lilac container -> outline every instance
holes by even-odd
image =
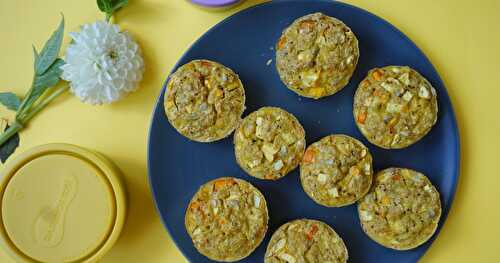
[[[224,8],[232,6],[242,1],[240,0],[191,0],[189,1],[195,4],[203,7],[219,9],[217,8]]]

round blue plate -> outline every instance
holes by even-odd
[[[416,45],[392,25],[367,11],[342,3],[323,0],[293,0],[268,2],[242,11],[226,19],[208,31],[182,56],[174,69],[194,59],[204,58],[217,61],[231,68],[239,74],[245,87],[247,100],[245,115],[263,106],[279,106],[294,114],[304,126],[308,144],[332,133],[342,133],[358,138],[368,146],[373,154],[375,171],[393,166],[408,167],[425,173],[441,193],[443,212],[440,224],[441,228],[451,206],[459,174],[459,162],[460,152],[458,131],[452,106],[444,85],[434,67]],[[255,252],[240,262],[262,262],[267,244],[271,235],[281,225],[296,218],[309,218],[321,220],[333,227],[344,240],[348,248],[350,262],[416,262],[429,247],[432,241],[410,251],[396,251],[382,247],[367,237],[361,229],[355,205],[339,208],[327,208],[318,205],[305,194],[300,185],[298,169],[278,181],[264,181],[248,176],[236,163],[233,151],[232,136],[218,142],[205,144],[189,141],[177,133],[169,123],[164,113],[163,104],[164,87],[159,97],[153,116],[149,138],[149,178],[155,201],[163,222],[178,247],[191,262],[212,262],[196,251],[184,227],[184,213],[190,199],[202,184],[212,179],[223,176],[232,176],[242,178],[252,183],[262,191],[268,203],[270,213],[269,230],[265,239]],[[409,65],[426,77],[436,89],[438,94],[439,114],[437,123],[426,137],[414,145],[402,150],[384,150],[368,143],[356,128],[352,113],[353,96],[358,84],[364,77],[369,69],[386,65]],[[358,66],[348,86],[337,94],[317,101],[297,96],[282,84],[274,65],[275,54],[273,48],[283,29],[298,17],[315,12],[320,12],[341,19],[351,28],[359,39],[360,57]],[[272,64],[266,64],[272,58]]]

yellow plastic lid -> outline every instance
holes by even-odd
[[[125,219],[126,209],[124,190],[119,178],[119,173],[115,166],[101,155],[73,145],[63,144],[50,144],[31,149],[9,163],[1,173],[2,181],[0,188],[1,203],[0,234],[2,244],[17,261],[24,262],[95,262],[115,243],[121,231]]]

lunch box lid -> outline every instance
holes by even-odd
[[[0,174],[2,180],[0,186],[0,243],[18,262],[95,262],[109,250],[118,238],[125,220],[126,210],[125,188],[120,180],[119,170],[108,160],[100,154],[74,145],[64,144],[49,144],[36,147],[21,154],[7,164]]]

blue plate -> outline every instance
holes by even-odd
[[[393,166],[412,168],[425,173],[440,191],[443,210],[439,230],[446,218],[452,202],[459,174],[459,162],[460,152],[458,131],[452,106],[444,85],[434,67],[416,45],[392,25],[367,11],[342,3],[323,0],[293,0],[268,2],[242,11],[226,19],[208,31],[181,57],[174,69],[194,59],[204,58],[217,61],[231,68],[239,74],[245,87],[247,99],[245,115],[263,106],[277,106],[286,109],[298,118],[306,130],[307,142],[311,143],[331,133],[342,133],[358,138],[370,148],[376,171]],[[344,240],[348,248],[350,262],[416,262],[429,247],[432,241],[410,251],[396,251],[382,247],[367,237],[361,229],[355,204],[341,208],[328,208],[320,206],[306,196],[300,185],[298,169],[278,181],[264,181],[248,176],[236,163],[233,151],[232,136],[216,143],[203,144],[189,141],[177,133],[169,123],[164,113],[163,104],[164,87],[159,97],[153,116],[149,138],[149,178],[155,201],[163,222],[178,247],[191,262],[212,262],[196,251],[184,227],[184,213],[190,199],[202,184],[212,179],[223,176],[235,176],[249,181],[262,191],[268,203],[270,216],[269,229],[265,239],[255,252],[240,262],[262,262],[269,238],[280,225],[297,218],[309,218],[321,220],[333,227]],[[368,143],[356,128],[352,113],[353,96],[358,84],[364,77],[369,69],[386,65],[409,65],[426,77],[436,89],[438,94],[439,114],[437,123],[426,137],[414,145],[402,150],[385,150]],[[337,94],[317,101],[300,97],[286,88],[280,80],[274,65],[274,45],[284,28],[297,18],[313,12],[321,12],[340,19],[350,27],[359,39],[360,57],[358,66],[349,85]],[[271,58],[272,65],[266,65]]]

